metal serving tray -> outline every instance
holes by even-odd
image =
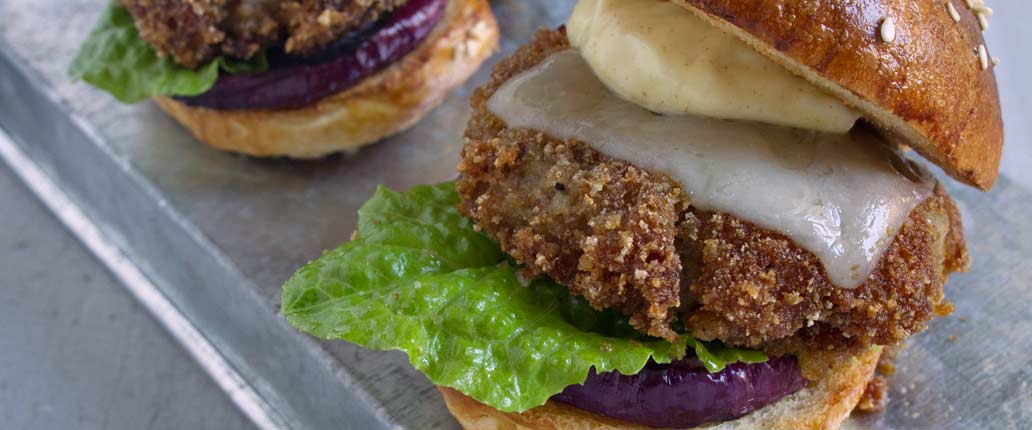
[[[0,0],[0,128],[0,154],[194,355],[239,406],[262,428],[305,429],[457,429],[429,381],[410,367],[404,354],[368,351],[342,342],[319,342],[292,329],[278,314],[280,285],[298,266],[347,240],[355,227],[357,208],[380,183],[397,189],[453,178],[471,89],[488,79],[487,67],[413,129],[352,156],[336,156],[316,162],[261,160],[217,152],[197,142],[152,103],[127,106],[86,85],[69,83],[64,71],[108,0]],[[903,429],[928,428],[1027,428],[1032,420],[1032,343],[1028,334],[1032,331],[1032,263],[1032,193],[1005,177],[992,193],[985,194],[947,183],[963,207],[975,270],[952,279],[947,294],[958,304],[955,316],[936,320],[927,332],[915,337],[899,359],[889,412],[860,418],[853,423],[864,428]],[[503,32],[502,52],[491,63],[526,41],[538,27],[556,27],[568,14],[574,1],[496,0],[492,2]]]

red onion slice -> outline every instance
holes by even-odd
[[[592,369],[585,383],[568,387],[552,399],[593,413],[642,425],[663,428],[690,428],[706,423],[720,422],[735,419],[775,402],[805,387],[807,382],[803,377],[794,356],[782,356],[757,364],[734,363],[717,373],[709,373],[699,361],[691,358],[664,365],[651,362],[638,374],[628,376],[615,372],[598,374]]]
[[[448,0],[409,0],[401,7],[371,28],[361,31],[359,37],[347,36],[331,46],[332,55],[324,51],[316,58],[325,60],[312,65],[311,59],[290,59],[284,56],[270,58],[270,70],[255,74],[220,75],[214,86],[205,93],[190,97],[176,97],[180,101],[191,106],[199,106],[224,110],[247,109],[286,109],[307,106],[325,97],[341,92],[400,59],[413,50],[427,37],[444,14]]]

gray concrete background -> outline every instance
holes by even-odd
[[[1004,154],[1001,165],[1002,172],[1026,187],[1032,189],[1032,147],[1029,143],[1032,138],[1032,93],[1032,55],[1032,26],[1027,21],[1027,17],[1032,16],[1032,1],[1024,0],[990,0],[986,1],[996,12],[990,19],[990,28],[986,33],[986,45],[991,56],[999,58],[1001,62],[994,70],[997,77],[1004,120],[1005,132]]]
[[[140,305],[112,278],[103,266],[24,187],[5,164],[0,163],[0,429],[150,429],[249,429],[254,428],[202,370]]]

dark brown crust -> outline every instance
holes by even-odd
[[[301,0],[281,1],[237,0],[121,0],[133,16],[141,35],[161,56],[170,56],[178,63],[190,69],[204,63],[219,55],[248,59],[262,48],[282,44],[286,52],[304,55],[315,51],[348,32],[355,30],[404,4],[405,0]]]
[[[502,244],[502,248],[534,273],[546,273],[597,307],[616,308],[632,315],[632,325],[649,335],[672,338],[677,335],[668,327],[679,301],[680,260],[674,247],[678,217],[685,208],[686,195],[672,182],[659,180],[648,173],[625,163],[613,163],[584,144],[566,144],[533,131],[509,129],[485,109],[486,100],[500,84],[519,71],[532,66],[551,53],[568,47],[565,35],[557,32],[540,32],[531,44],[496,68],[491,84],[476,91],[471,100],[475,112],[466,133],[468,141],[463,150],[458,189],[464,197],[463,210]]]
[[[193,68],[215,55],[227,35],[216,27],[227,16],[224,8],[225,0],[122,0],[122,4],[126,7],[133,17],[140,34],[161,56],[171,56],[176,62],[189,68]]]
[[[289,35],[284,45],[285,52],[305,55],[316,50],[347,32],[361,27],[367,23],[373,22],[385,13],[393,10],[405,3],[405,0],[297,0],[285,2],[281,5],[280,15],[285,23]]]
[[[991,66],[986,71],[981,68],[977,48],[984,43],[976,17],[962,0],[950,0],[961,15],[960,23],[953,22],[943,1],[877,0],[825,0],[803,1],[771,0],[674,0],[715,24],[735,33],[762,52],[864,112],[866,117],[943,168],[956,179],[985,190],[991,188],[997,178],[1003,142],[1003,130],[996,80]],[[878,34],[884,17],[891,17],[897,29],[893,43],[885,43]]]
[[[632,316],[631,324],[649,335],[670,338],[677,336],[668,326],[679,303],[681,263],[674,245],[679,214],[685,209],[686,195],[675,185],[628,164],[612,162],[584,144],[565,144],[532,131],[505,129],[484,142],[473,137],[464,149],[459,190],[466,197],[463,207],[465,213],[472,216],[518,261],[529,266],[531,276],[542,272],[569,287],[573,293],[586,297],[594,307],[620,309]]]
[[[965,254],[945,255],[944,249],[963,250],[961,231],[950,229],[953,203],[940,187],[936,193],[913,211],[866,282],[855,289],[838,288],[829,281],[820,261],[811,253],[798,247],[787,238],[722,214],[691,214],[682,225],[684,248],[693,251],[702,250],[696,262],[684,264],[700,267],[700,274],[688,287],[698,300],[700,307],[689,315],[688,322],[695,336],[705,339],[721,339],[737,344],[756,346],[767,340],[787,337],[814,321],[822,322],[865,344],[893,345],[923,329],[932,316],[951,313],[952,306],[944,300],[942,288],[950,267],[964,267]]]
[[[476,91],[471,101],[474,112],[467,129],[458,183],[463,212],[476,220],[478,226],[500,242],[503,249],[534,273],[545,273],[589,300],[594,306],[616,308],[631,315],[635,328],[654,336],[672,337],[669,324],[679,303],[682,276],[689,281],[685,320],[696,337],[721,340],[736,345],[756,346],[770,340],[788,337],[816,321],[862,344],[895,344],[922,328],[933,315],[947,313],[951,306],[943,300],[942,287],[949,272],[966,267],[967,262],[959,216],[949,197],[938,187],[934,195],[913,211],[867,283],[853,290],[833,287],[816,257],[783,237],[723,214],[704,214],[691,211],[685,194],[674,181],[602,155],[580,141],[555,139],[535,131],[509,129],[485,108],[487,99],[506,80],[569,45],[562,31],[538,33],[530,44],[496,66],[491,82]]]

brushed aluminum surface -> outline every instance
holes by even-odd
[[[107,0],[0,0],[0,124],[29,159],[65,191],[110,242],[151,281],[224,361],[281,425],[299,429],[458,428],[432,386],[401,354],[369,351],[343,342],[318,342],[292,329],[278,314],[280,284],[298,267],[348,239],[355,226],[357,208],[380,183],[397,189],[454,178],[470,91],[488,79],[486,67],[415,128],[351,156],[336,156],[313,162],[256,159],[221,153],[198,143],[152,103],[125,106],[87,85],[68,82],[64,71]],[[1032,422],[1032,310],[1032,220],[1032,192],[1017,183],[1029,183],[1027,177],[1004,178],[992,193],[985,194],[947,182],[963,208],[974,271],[953,277],[946,293],[958,306],[954,316],[937,320],[900,355],[888,412],[854,419],[853,426],[880,429],[1027,428]],[[502,28],[502,50],[487,67],[526,41],[537,28],[558,26],[567,15],[574,1],[492,0]]]

